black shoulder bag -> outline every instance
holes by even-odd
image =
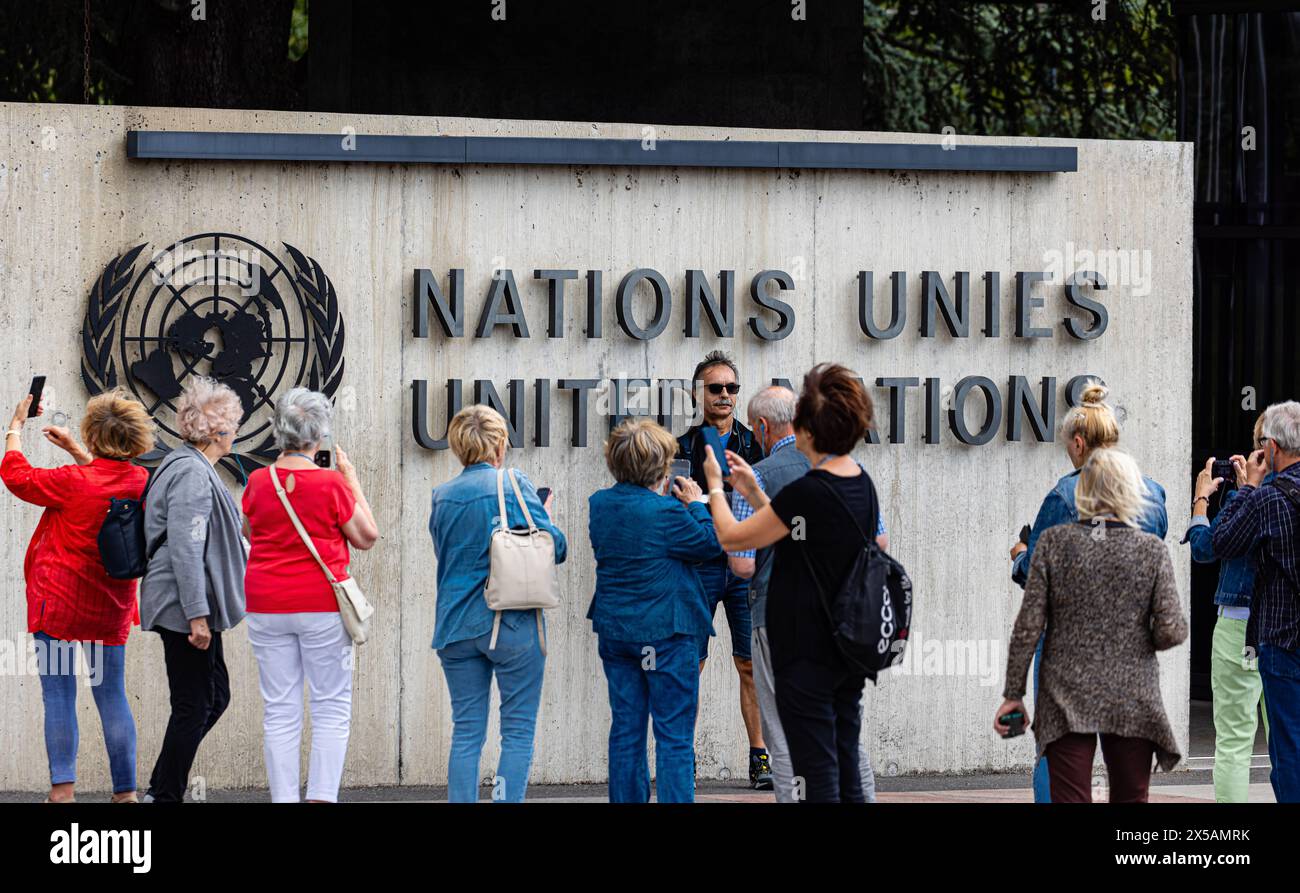
[[[150,473],[149,479],[139,500],[111,498],[107,514],[98,534],[97,541],[101,560],[109,577],[123,580],[139,578],[145,574],[149,561],[168,538],[166,530],[150,550],[146,548],[145,522],[145,499],[157,476],[157,470]]]
[[[840,652],[849,664],[874,678],[877,673],[901,662],[909,633],[913,607],[912,584],[903,566],[879,547],[874,538],[866,535],[852,510],[829,482],[814,476],[839,503],[863,538],[864,546],[856,555],[840,587],[828,599],[805,548],[801,551],[831,625],[833,638]]]

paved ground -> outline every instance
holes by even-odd
[[[914,776],[879,779],[879,802],[884,803],[1006,803],[1033,802],[1028,776],[1019,774],[959,776]],[[1212,780],[1207,770],[1159,774],[1153,777],[1151,802],[1213,802]],[[346,789],[342,799],[355,802],[445,802],[445,786],[430,787],[391,787]],[[697,800],[703,803],[773,803],[771,793],[752,791],[728,781],[701,780],[698,785]],[[548,802],[606,802],[606,786],[594,785],[532,785],[529,789],[529,800]],[[254,790],[218,791],[209,790],[209,802],[266,802],[266,793]],[[1251,802],[1275,802],[1264,769],[1252,770]],[[0,802],[37,802],[43,798],[44,792],[0,792]],[[107,792],[78,792],[79,802],[107,801]]]
[[[1017,773],[990,775],[877,777],[880,803],[917,802],[940,803],[1006,803],[1033,802],[1029,775]],[[1214,802],[1212,775],[1214,738],[1211,705],[1205,701],[1191,701],[1191,750],[1177,772],[1153,775],[1150,802]],[[354,788],[344,791],[344,801],[385,802],[445,802],[446,786]],[[697,781],[697,802],[722,802],[762,803],[774,802],[770,793],[752,791],[732,781],[704,780]],[[530,785],[529,800],[555,802],[607,802],[606,785]],[[1251,803],[1275,803],[1268,779],[1267,747],[1261,724],[1254,751],[1249,797]],[[209,802],[265,802],[268,796],[262,790],[208,791]],[[46,792],[0,792],[0,802],[40,802]],[[106,792],[78,792],[79,801],[94,802],[110,799]]]

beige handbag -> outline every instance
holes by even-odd
[[[503,611],[536,609],[538,636],[543,655],[546,651],[541,610],[559,607],[559,588],[555,562],[554,541],[550,532],[537,528],[522,495],[513,470],[497,469],[497,488],[500,525],[492,534],[490,544],[490,569],[485,591],[486,606],[496,614],[489,649],[495,649]],[[527,530],[509,530],[504,491],[504,481],[507,474],[527,524]]]
[[[352,577],[339,581],[321,558],[312,540],[297,516],[279,479],[275,465],[271,464],[268,469],[276,492],[300,537],[324,572],[336,597],[342,622],[353,643],[364,644],[368,636],[369,620],[375,610]]]

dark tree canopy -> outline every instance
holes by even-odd
[[[1176,28],[1169,0],[1071,0],[1049,3],[954,2],[950,0],[866,0],[864,7],[864,128],[891,131],[938,132],[948,125],[958,133],[1093,138],[1174,139]]]
[[[275,109],[880,130],[1098,138],[1174,138],[1176,32],[1169,0],[1059,0],[1049,3],[948,0],[863,0],[859,27],[855,0],[817,0],[800,20],[788,0],[525,0],[510,3],[507,21],[492,21],[489,4],[392,3],[374,0],[257,0],[90,0],[90,101],[116,104]],[[0,4],[0,100],[82,102],[84,0],[26,0]]]

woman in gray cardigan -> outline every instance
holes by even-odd
[[[227,669],[223,657],[222,632],[235,627],[245,616],[243,582],[247,554],[239,509],[215,470],[215,463],[230,453],[244,409],[232,388],[208,378],[191,377],[180,398],[175,416],[184,443],[169,453],[154,472],[145,497],[146,544],[151,556],[140,590],[141,627],[162,637],[170,692],[171,713],[160,752],[152,773],[146,802],[182,802],[188,782],[188,776],[199,745],[227,707],[230,695]]]
[[[1039,538],[1008,651],[1004,702],[995,715],[994,730],[1005,737],[1010,729],[1003,717],[1018,711],[1028,718],[1023,702],[1026,675],[1040,635],[1046,628],[1033,726],[1039,756],[1047,756],[1052,802],[1091,802],[1092,764],[1099,736],[1109,778],[1111,802],[1146,802],[1153,757],[1168,772],[1181,758],[1162,702],[1157,651],[1175,647],[1188,637],[1188,625],[1181,608],[1169,552],[1161,539],[1135,527],[1144,509],[1146,487],[1135,460],[1114,448],[1095,450],[1082,468],[1075,499],[1080,521],[1049,528]]]

